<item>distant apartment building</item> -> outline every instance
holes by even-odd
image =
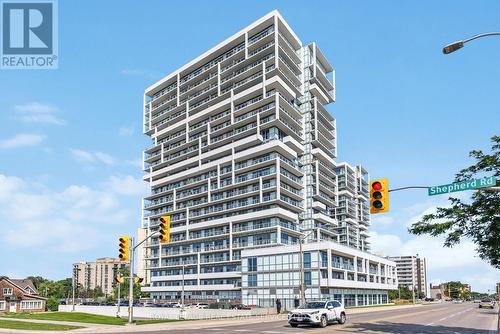
[[[429,295],[427,289],[428,286],[427,281],[427,274],[426,259],[415,256],[394,256],[388,258],[395,262],[397,267],[398,284],[401,286],[407,287],[411,289],[411,286],[419,294]]]
[[[73,264],[73,273],[75,282],[79,284],[83,289],[88,290],[97,288],[101,288],[104,294],[108,295],[113,293],[114,285],[114,278],[118,269],[125,268],[126,264],[118,259],[116,258],[104,257],[106,258],[99,258],[94,262],[78,262]]]
[[[272,261],[272,254],[290,253],[295,263],[298,241],[303,238],[313,265],[307,272],[312,281],[305,292],[309,299],[327,295],[354,297],[360,305],[387,302],[387,290],[395,287],[395,263],[368,253],[367,229],[369,225],[366,170],[335,161],[337,154],[336,121],[326,108],[335,98],[335,77],[333,67],[315,42],[304,45],[279,13],[273,11],[149,87],[144,92],[144,133],[151,138],[151,146],[144,151],[144,180],[149,183],[152,192],[144,199],[141,236],[148,236],[157,231],[160,217],[168,214],[171,219],[171,243],[161,244],[155,235],[138,253],[140,270],[150,279],[151,285],[142,289],[156,299],[179,299],[183,290],[187,300],[213,300],[242,301],[265,306],[271,298],[280,298],[289,304],[299,283],[296,278],[275,281],[284,269],[262,267],[266,274],[254,276],[246,270],[249,261]],[[258,298],[247,298],[256,289]],[[250,259],[253,252],[261,258]],[[325,262],[315,260],[320,255]]]

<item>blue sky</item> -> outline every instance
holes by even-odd
[[[500,38],[487,38],[472,42],[455,54],[444,56],[440,51],[444,44],[476,33],[499,30],[500,3],[496,1],[362,1],[256,1],[252,2],[202,1],[105,1],[59,1],[59,69],[51,71],[0,71],[0,218],[2,251],[10,250],[0,263],[0,273],[18,277],[35,274],[57,279],[69,276],[72,262],[116,255],[116,235],[133,234],[140,223],[140,197],[146,190],[139,165],[142,150],[148,146],[148,139],[142,135],[142,94],[146,87],[273,9],[278,9],[304,43],[316,41],[336,69],[337,81],[337,102],[328,108],[337,120],[339,161],[364,164],[373,177],[389,177],[392,187],[414,184],[430,185],[448,183],[457,171],[470,163],[468,151],[478,148],[489,149],[489,138],[499,132],[500,106]],[[428,198],[424,190],[394,193],[391,197],[391,213],[372,217],[373,249],[383,254],[420,253],[429,259],[429,280],[460,279],[471,283],[475,290],[492,289],[500,274],[474,256],[473,245],[467,242],[453,249],[441,249],[441,240],[408,235],[407,225],[437,205],[446,204],[446,197]]]

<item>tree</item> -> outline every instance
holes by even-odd
[[[66,296],[64,287],[60,282],[56,282],[49,280],[47,280],[40,284],[39,288],[38,289],[39,294],[43,297],[54,297],[58,299],[63,298]]]
[[[409,228],[409,232],[417,235],[428,234],[432,236],[447,235],[443,246],[450,247],[460,243],[463,238],[470,238],[475,244],[479,257],[488,262],[493,266],[500,269],[500,191],[482,189],[474,192],[471,198],[471,203],[466,203],[459,199],[450,197],[451,206],[447,208],[437,208],[435,213],[425,215],[416,223]],[[492,176],[500,180],[500,136],[491,137],[493,151],[488,155],[479,150],[470,151],[469,156],[477,160],[475,164],[460,171],[455,178],[456,182],[487,176]]]
[[[42,283],[48,280],[40,276],[28,276],[27,279],[31,280],[36,288],[38,289],[41,283]]]
[[[61,280],[57,281],[57,283],[61,285],[63,289],[64,293],[63,292],[64,297],[69,297],[72,293],[72,278],[68,278]]]
[[[51,311],[58,311],[59,301],[59,299],[53,296],[52,296],[48,298],[47,303],[47,309]]]
[[[411,300],[413,298],[411,290],[408,287],[404,286],[400,286],[398,290],[390,290],[388,294],[390,300],[403,299],[407,300]]]

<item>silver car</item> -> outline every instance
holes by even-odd
[[[494,309],[496,303],[494,299],[489,298],[485,298],[481,300],[479,304],[479,308],[489,308]]]

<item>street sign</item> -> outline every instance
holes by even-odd
[[[483,188],[492,187],[496,186],[496,180],[493,176],[484,178],[469,180],[443,185],[436,186],[432,186],[428,188],[428,195],[430,196],[437,195],[454,192],[469,190]]]

